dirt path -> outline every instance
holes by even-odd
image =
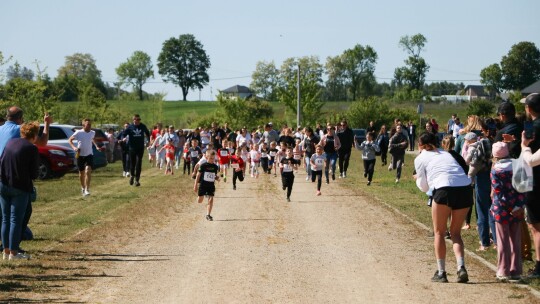
[[[291,202],[287,203],[278,177],[264,176],[259,179],[247,178],[234,192],[230,181],[217,185],[214,223],[204,220],[205,206],[196,204],[193,192],[186,194],[193,197],[193,203],[179,213],[162,229],[146,229],[146,233],[136,238],[119,253],[110,256],[110,268],[104,270],[107,276],[94,280],[93,287],[69,297],[76,301],[95,303],[348,303],[448,303],[463,299],[470,303],[535,303],[537,299],[526,291],[509,284],[496,284],[493,271],[467,257],[466,261],[471,280],[469,284],[455,284],[455,259],[448,255],[449,284],[434,284],[429,281],[436,267],[432,249],[432,239],[428,239],[425,232],[380,205],[368,202],[365,198],[353,195],[337,185],[341,180],[322,187],[323,196],[315,197],[315,185],[305,181],[305,173],[299,172],[296,178]]]

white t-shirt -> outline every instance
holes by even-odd
[[[320,155],[319,155],[315,153],[311,157],[310,162],[313,162],[315,165],[316,166],[311,169],[314,171],[322,171],[323,169],[325,159],[326,161],[326,156],[324,153]]]
[[[421,191],[426,192],[430,189],[438,189],[444,187],[457,187],[471,185],[471,180],[463,170],[463,169],[450,153],[442,150],[432,151],[423,150],[414,160],[414,164],[417,174],[416,184]]]
[[[76,131],[73,135],[74,139],[78,141],[77,146],[79,149],[79,154],[80,156],[84,156],[93,155],[92,144],[93,146],[93,140],[95,136],[95,131],[91,130],[88,132],[86,132],[82,129]]]
[[[451,128],[451,129],[453,133],[453,137],[456,138],[459,136],[459,132],[462,128],[463,130],[463,126],[460,122],[460,124],[456,124],[454,123]]]

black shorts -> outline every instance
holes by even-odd
[[[206,185],[200,184],[198,190],[198,196],[206,196],[204,195],[210,196],[214,196],[215,190],[215,186],[213,185]]]
[[[536,224],[540,223],[540,196],[539,191],[534,192],[534,188],[532,192],[527,192],[525,209],[526,211],[526,219],[527,223],[532,224]]]
[[[469,185],[465,186],[459,187],[445,187],[438,189],[434,190],[433,195],[433,202],[439,204],[446,205],[453,210],[468,208],[473,205],[473,188]]]
[[[77,166],[79,171],[85,171],[85,169],[87,166],[93,169],[93,155],[88,155],[86,156],[79,156],[79,158],[77,158]]]

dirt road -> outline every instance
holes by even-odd
[[[108,277],[96,279],[92,287],[72,296],[73,300],[94,303],[382,303],[453,303],[463,300],[470,303],[530,303],[539,301],[527,291],[509,284],[497,284],[491,270],[467,257],[466,261],[471,280],[469,284],[456,284],[454,255],[448,254],[449,284],[431,284],[430,279],[436,268],[431,239],[426,236],[426,232],[383,207],[351,193],[338,185],[348,180],[337,180],[329,185],[323,184],[322,196],[315,196],[315,185],[305,181],[305,174],[301,172],[296,175],[291,203],[286,202],[278,177],[266,176],[256,179],[249,177],[233,191],[230,180],[217,186],[213,223],[204,220],[205,206],[196,204],[193,191],[185,194],[193,197],[193,203],[174,216],[162,229],[148,229],[118,253],[109,256],[118,262],[103,271]]]

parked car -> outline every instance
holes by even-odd
[[[56,124],[52,124],[49,128],[49,138],[48,143],[57,145],[65,147],[73,152],[68,140],[78,128],[83,128],[71,125]],[[94,158],[94,169],[107,166],[107,161],[105,153],[96,149],[94,145],[92,145],[93,152]],[[73,161],[76,165],[75,153],[73,153]],[[43,130],[43,123],[40,127],[40,135]]]
[[[366,133],[367,135],[366,129],[352,129],[352,130],[354,134],[356,143],[357,143],[360,145],[362,142],[366,140]]]
[[[38,151],[40,156],[39,165],[39,170],[38,179],[46,179],[56,177],[58,178],[64,176],[67,172],[74,171],[75,167],[74,158],[75,154],[72,149],[68,149],[62,146],[49,144],[45,146],[38,146]]]

